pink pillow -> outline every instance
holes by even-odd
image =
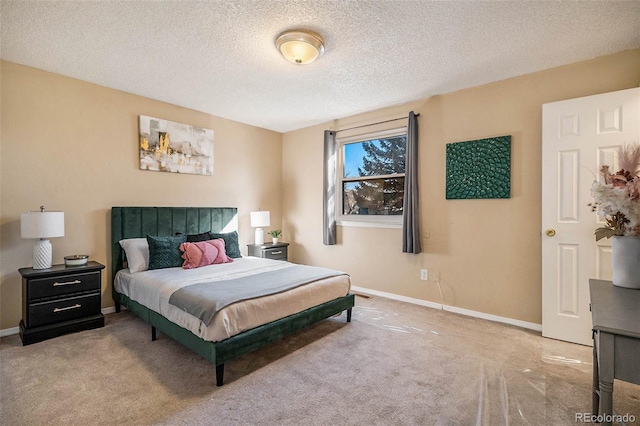
[[[214,264],[232,262],[233,260],[226,255],[224,244],[224,241],[220,239],[212,240],[198,242],[185,242],[180,245],[180,249],[183,253],[182,257],[184,261],[182,265],[183,269],[191,269]]]
[[[216,264],[228,263],[233,262],[232,258],[226,255],[226,251],[225,242],[221,237],[217,239],[209,240],[205,242],[214,245],[218,250],[218,255],[213,263]]]

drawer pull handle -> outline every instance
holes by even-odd
[[[270,252],[271,255],[275,255],[282,254],[282,251],[273,251],[275,252]]]
[[[53,312],[55,313],[65,311],[67,310],[80,308],[82,306],[79,304],[77,304],[75,305],[63,308],[55,308]]]
[[[65,282],[55,282],[54,281],[53,286],[61,286],[68,285],[79,284],[83,281],[77,280],[73,280],[75,281]]]

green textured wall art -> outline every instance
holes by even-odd
[[[492,138],[446,144],[446,199],[473,199],[510,198],[511,135]]]

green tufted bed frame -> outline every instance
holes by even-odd
[[[206,341],[198,337],[188,330],[177,325],[158,313],[147,308],[115,290],[114,285],[113,294],[117,313],[124,306],[150,324],[152,328],[152,340],[156,339],[156,329],[160,330],[208,360],[216,366],[216,384],[221,387],[223,383],[224,363],[246,353],[291,334],[307,326],[347,310],[347,322],[351,321],[351,311],[354,304],[354,295],[350,294],[244,332],[219,342]],[[178,232],[188,234],[196,234],[208,231],[217,232],[226,232],[230,228],[235,231],[237,227],[237,208],[206,207],[202,208],[182,207],[113,207],[111,213],[112,281],[118,271],[124,268],[124,254],[118,242],[122,239],[131,238],[143,238],[149,235],[170,236]]]

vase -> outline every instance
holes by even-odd
[[[278,242],[278,238],[274,237],[273,238],[273,244],[277,244]]]
[[[612,236],[612,258],[613,284],[619,287],[636,289],[640,289],[640,237],[630,236]]]

